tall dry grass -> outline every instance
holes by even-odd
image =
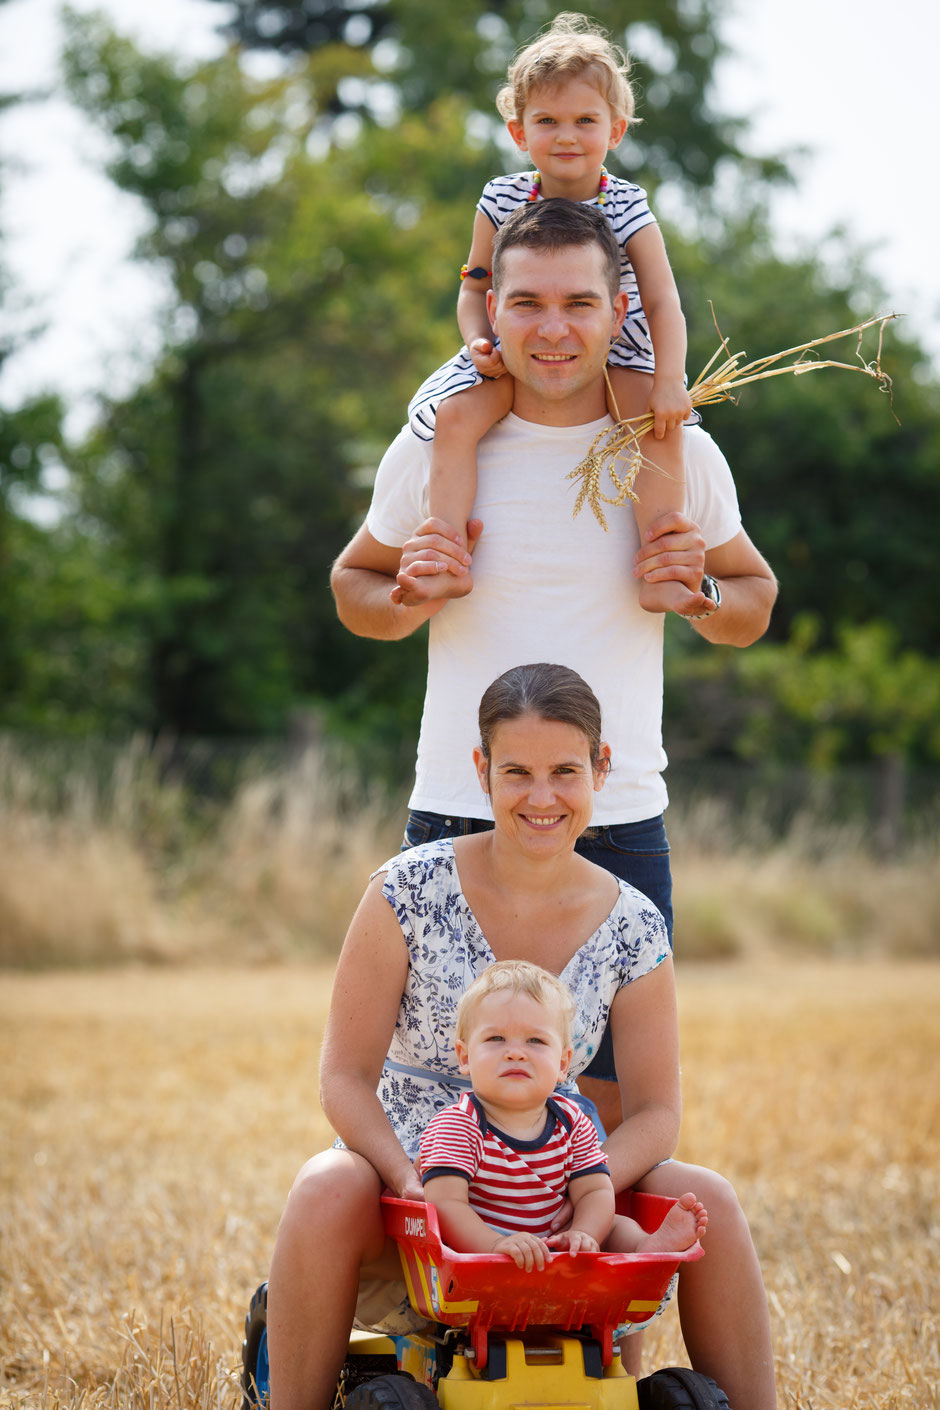
[[[0,1267],[0,1397],[5,1405],[53,1410],[234,1410],[241,1327],[248,1296],[264,1274],[280,1210],[296,1167],[330,1136],[315,1099],[317,1053],[332,973],[322,966],[141,970],[6,976],[0,991],[2,1263]],[[940,1404],[937,1342],[940,1136],[937,1075],[940,968],[923,962],[793,961],[686,967],[679,979],[685,1099],[681,1155],[722,1169],[735,1183],[751,1219],[772,1306],[780,1403],[787,1410],[925,1410]],[[674,1310],[648,1334],[648,1366],[684,1360]]]
[[[221,803],[196,797],[179,782],[160,778],[157,762],[141,744],[132,744],[103,769],[92,760],[49,769],[0,747],[0,967],[38,968],[140,960],[150,962],[206,961],[221,957],[257,960],[336,953],[371,870],[398,850],[402,810],[331,764],[322,750],[311,747],[292,758],[260,768],[247,761],[231,797]]]
[[[336,954],[370,872],[398,849],[405,801],[388,802],[312,748],[283,763],[246,764],[241,781],[223,803],[197,799],[179,783],[159,777],[153,756],[138,745],[128,747],[109,766],[44,766],[0,745],[0,968],[118,963],[311,958]],[[772,836],[752,810],[741,814],[712,801],[668,812],[676,881],[678,954],[688,958],[718,958],[775,952],[937,955],[940,949],[940,829],[924,826],[917,842],[899,857],[881,857],[864,830],[825,827],[809,813],[795,819],[786,838]]]

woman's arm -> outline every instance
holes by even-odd
[[[681,1109],[678,1030],[673,963],[670,957],[649,973],[624,986],[616,996],[609,1012],[616,1065],[624,1109],[624,1121],[604,1142],[615,1192],[630,1186],[654,1166],[672,1154],[678,1137]]]
[[[407,977],[410,959],[398,922],[382,891],[384,876],[373,878],[352,920],[337,967],[320,1064],[320,1100],[325,1115],[346,1145],[367,1159],[389,1187],[404,1198],[425,1199],[419,1178],[394,1132],[375,1091],[394,1030]]]

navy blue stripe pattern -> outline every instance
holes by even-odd
[[[601,209],[609,221],[621,249],[621,288],[629,294],[629,308],[620,337],[611,350],[608,360],[611,365],[632,367],[650,373],[654,370],[653,348],[645,315],[641,306],[636,277],[626,251],[627,242],[639,230],[655,221],[647,203],[645,190],[613,174],[609,179],[605,202]],[[463,349],[424,381],[409,406],[409,422],[415,435],[426,442],[433,439],[436,410],[441,401],[482,381],[467,351]],[[499,229],[518,206],[527,203],[535,174],[530,171],[493,178],[485,188],[476,207]]]

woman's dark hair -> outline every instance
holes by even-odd
[[[567,667],[555,664],[537,663],[513,668],[503,674],[486,689],[479,706],[479,728],[483,755],[489,761],[493,733],[499,724],[531,714],[541,719],[570,725],[582,732],[588,741],[592,766],[598,764],[601,741],[601,713],[598,701],[592,690],[578,673]]]

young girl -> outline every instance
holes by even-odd
[[[492,963],[465,991],[457,1008],[455,1046],[460,1072],[471,1079],[472,1090],[433,1117],[421,1137],[421,1175],[427,1199],[437,1208],[444,1238],[457,1251],[506,1253],[522,1269],[542,1268],[552,1250],[644,1252],[685,1250],[704,1234],[708,1219],[703,1205],[688,1192],[669,1210],[660,1229],[648,1235],[634,1220],[617,1214],[607,1159],[590,1119],[577,1105],[554,1090],[566,1078],[573,1053],[572,1036],[575,1005],[563,982],[539,966],[519,959]],[[555,1234],[550,1226],[567,1198],[573,1209],[570,1226]]]
[[[644,446],[645,462],[637,475],[635,515],[642,545],[652,521],[684,507],[684,469],[681,425],[692,409],[684,381],[686,346],[685,322],[661,234],[640,187],[605,172],[605,155],[620,143],[634,114],[633,94],[628,79],[629,61],[596,26],[578,14],[564,13],[512,63],[496,104],[518,149],[529,154],[538,169],[497,178],[487,184],[477,207],[469,256],[462,272],[456,317],[467,347],[423,384],[409,407],[410,426],[421,439],[433,439],[429,511],[465,534],[476,492],[476,446],[484,434],[512,408],[513,386],[500,357],[486,309],[494,233],[520,204],[554,196],[599,204],[607,216],[622,248],[621,285],[631,298],[621,334],[611,347],[608,370],[616,406],[610,412],[626,419],[653,412],[655,447]],[[680,611],[690,592],[681,582],[640,582],[640,605],[651,612]],[[443,573],[433,582],[436,595],[461,596],[468,590],[466,577]]]

